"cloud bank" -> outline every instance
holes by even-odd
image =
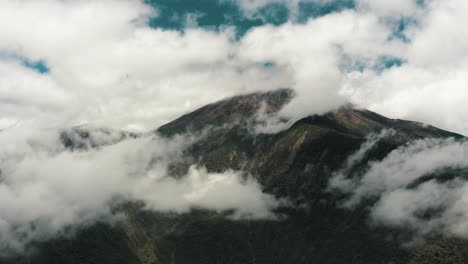
[[[208,173],[205,168],[190,167],[187,175],[178,179],[168,176],[168,165],[181,159],[184,151],[195,139],[184,137],[177,137],[170,140],[157,137],[145,137],[124,140],[116,144],[84,151],[69,151],[64,149],[57,134],[52,131],[26,133],[21,127],[20,130],[11,129],[2,133],[0,140],[2,147],[0,154],[1,173],[0,182],[0,255],[23,252],[36,242],[44,241],[94,223],[100,219],[111,221],[116,217],[112,212],[112,208],[119,203],[129,201],[142,201],[147,209],[161,211],[188,212],[193,208],[201,208],[218,211],[234,210],[232,218],[272,218],[271,210],[279,203],[273,196],[263,193],[261,187],[253,178],[245,176],[241,172],[229,171],[222,173]],[[96,141],[107,145],[106,140],[100,141]]]
[[[370,162],[367,169],[362,173],[351,177],[341,172],[334,176],[330,182],[331,188],[349,194],[343,205],[348,208],[352,208],[363,203],[370,203],[370,218],[373,223],[414,231],[416,236],[412,237],[411,244],[418,243],[429,237],[436,235],[468,237],[468,227],[467,223],[468,211],[468,142],[464,140],[451,139],[426,139],[418,140],[398,148],[387,155],[383,160]],[[353,163],[359,162],[362,157],[361,153],[368,151],[369,147],[375,145],[377,137],[371,137],[356,154],[352,155],[349,160]]]

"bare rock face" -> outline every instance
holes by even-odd
[[[205,106],[191,113],[189,113],[167,124],[160,127],[158,131],[164,134],[170,134],[186,132],[195,132],[209,126],[217,126],[226,125],[233,126],[255,115],[260,110],[270,114],[278,111],[291,100],[294,94],[292,90],[288,89],[282,89],[280,90],[264,93],[259,93],[237,96]]]

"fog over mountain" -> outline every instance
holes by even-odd
[[[168,164],[182,158],[184,149],[194,142],[194,138],[178,137],[169,140],[165,140],[156,136],[125,140],[114,145],[86,151],[66,151],[57,137],[49,134],[51,141],[47,142],[42,138],[19,138],[17,133],[11,139],[16,143],[9,149],[9,142],[2,142],[4,149],[1,154],[2,160],[2,182],[0,207],[2,211],[0,249],[2,253],[21,252],[32,243],[53,238],[70,228],[86,226],[98,221],[111,222],[120,216],[112,214],[112,206],[120,203],[124,200],[143,201],[146,207],[153,210],[176,212],[187,212],[194,207],[223,211],[227,209],[235,210],[232,218],[273,218],[269,210],[275,208],[279,201],[269,194],[263,194],[257,182],[250,177],[242,177],[241,173],[229,170],[222,173],[209,173],[203,168],[191,167],[185,177],[178,180],[167,176]],[[72,142],[73,147],[81,145]],[[19,142],[23,140],[30,142]]]
[[[386,263],[468,263],[468,182],[468,125],[468,37],[460,27],[467,22],[468,2],[461,0],[198,0],[14,0],[0,2],[0,213],[0,262],[9,263]]]
[[[408,243],[420,243],[426,235],[440,234],[467,237],[466,216],[468,209],[466,201],[467,191],[466,180],[468,164],[467,159],[468,148],[466,140],[457,141],[452,138],[442,140],[438,139],[428,138],[412,142],[390,152],[383,160],[369,163],[367,170],[358,177],[349,178],[345,173],[350,171],[341,172],[331,179],[330,185],[332,190],[339,190],[352,195],[343,203],[344,207],[353,208],[367,198],[378,198],[371,209],[370,216],[373,221],[379,224],[403,228],[409,228],[416,231],[416,235]],[[357,164],[364,157],[364,153],[368,151],[382,138],[390,133],[385,131],[376,137],[372,137],[363,145],[359,151],[348,159],[347,169]]]

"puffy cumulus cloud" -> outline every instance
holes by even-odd
[[[362,15],[350,10],[339,13],[335,13],[312,20],[305,24],[298,24],[288,23],[278,27],[266,26],[256,28],[247,33],[241,41],[239,55],[242,60],[255,62],[266,61],[271,61],[290,70],[296,97],[281,111],[280,115],[296,120],[313,113],[324,113],[340,106],[348,100],[347,95],[341,92],[342,84],[345,80],[343,72],[354,70],[352,63],[347,62],[344,58],[353,58],[352,60],[371,63],[383,54],[399,55],[401,42],[397,41],[387,41],[390,33],[389,29],[379,22],[377,17],[370,15]]]
[[[424,12],[420,15],[415,17],[417,23],[408,26],[405,32],[409,39],[408,43],[404,45],[400,57],[404,62],[403,66],[387,69],[382,72],[378,72],[367,69],[361,72],[355,72],[349,73],[341,91],[348,95],[351,101],[391,117],[417,120],[461,133],[466,135],[468,118],[465,102],[468,100],[466,90],[468,83],[464,73],[468,70],[467,51],[468,41],[466,36],[457,30],[457,25],[465,24],[468,8],[467,1],[451,0],[449,1],[428,1],[424,7]]]
[[[15,120],[28,120],[43,115],[55,115],[58,111],[64,114],[69,111],[68,106],[74,101],[69,95],[59,88],[55,82],[47,75],[43,75],[31,69],[25,68],[18,62],[11,60],[0,61],[0,110],[2,113],[0,120],[5,122],[5,127]],[[0,129],[3,128],[1,121],[0,122]]]
[[[309,114],[327,111],[346,101],[391,117],[419,121],[464,134],[468,132],[468,117],[465,103],[468,99],[466,91],[467,81],[464,74],[467,70],[467,52],[468,42],[465,34],[460,34],[458,25],[466,24],[467,2],[462,0],[441,1],[437,0],[428,1],[404,0],[398,2],[383,0],[373,1],[361,0],[356,2],[357,9],[327,15],[310,20],[304,24],[287,23],[278,27],[264,26],[253,29],[241,40],[245,58],[253,60],[271,60],[290,69],[293,80],[292,87],[297,91],[298,97],[282,111],[284,115],[300,117]],[[245,6],[264,5],[273,1],[250,1]],[[385,66],[393,57],[402,62],[391,67]],[[278,130],[266,129],[273,132]]]
[[[457,26],[467,22],[466,13],[468,10],[468,2],[460,0],[451,0],[447,1],[428,1],[425,16],[419,18],[419,26],[415,28],[410,28],[408,34],[412,41],[406,56],[409,62],[419,67],[446,69],[452,73],[451,67],[464,66],[465,68],[468,61],[467,52],[468,36],[462,34],[457,30]]]
[[[468,132],[466,109],[466,104],[468,97],[466,90],[468,80],[465,73],[468,69],[466,66],[454,67],[446,67],[437,69],[420,67],[409,64],[399,67],[395,67],[380,74],[374,72],[352,73],[341,91],[348,95],[350,100],[357,104],[391,117],[404,119],[415,120],[440,127],[449,130],[464,134]]]
[[[394,67],[379,73],[369,70],[349,74],[342,90],[355,103],[392,117],[417,120],[461,133],[466,135],[468,118],[465,103],[467,99],[466,87],[468,83],[465,74],[468,65],[466,49],[468,42],[466,34],[460,34],[456,26],[465,23],[468,6],[466,1],[451,0],[449,1],[428,1],[424,7],[424,13],[415,17],[417,23],[411,26],[405,31],[409,40],[402,53],[401,58],[406,62],[400,67]]]
[[[67,105],[67,110],[54,113],[38,109],[54,117],[67,115],[63,118],[68,124],[87,123],[118,127],[148,129],[169,121],[182,113],[216,100],[243,92],[292,87],[298,91],[297,99],[285,109],[285,115],[294,119],[308,114],[326,112],[347,100],[338,93],[343,78],[341,57],[346,56],[356,56],[371,59],[379,53],[395,53],[395,43],[386,42],[389,32],[374,16],[350,11],[324,16],[303,25],[288,23],[280,27],[263,26],[251,31],[237,43],[234,39],[234,31],[230,28],[216,32],[197,28],[188,28],[183,32],[149,28],[145,23],[148,17],[156,15],[149,7],[138,1],[61,1],[54,0],[38,1],[26,1],[0,3],[0,15],[4,22],[0,26],[0,49],[36,61],[43,60],[51,71],[43,79],[47,79],[48,85],[38,83],[34,94],[62,94],[53,104]],[[16,115],[27,116],[31,104],[19,95],[10,94],[21,102],[15,106]],[[15,80],[25,83],[39,75],[31,70],[24,70]],[[10,115],[4,118],[10,120],[23,120],[17,116]],[[264,67],[270,61],[274,67]],[[10,75],[7,71],[3,76]]]
[[[196,138],[177,137],[170,140],[157,137],[144,137],[126,140],[116,144],[86,151],[68,151],[63,148],[56,133],[52,130],[39,132],[30,132],[23,127],[8,129],[1,133],[0,140],[2,147],[0,154],[1,177],[0,182],[0,253],[5,254],[21,252],[33,243],[47,240],[94,223],[99,220],[112,221],[116,216],[112,214],[112,207],[122,201],[142,201],[148,209],[163,211],[186,212],[195,207],[219,211],[234,210],[232,217],[264,218],[273,216],[269,211],[277,205],[277,201],[271,196],[263,193],[260,186],[254,179],[233,171],[212,174],[201,168],[191,167],[187,175],[178,179],[168,176],[168,165],[182,157],[183,152]]]
[[[370,216],[374,223],[415,231],[417,236],[412,238],[411,243],[418,243],[429,236],[437,234],[468,237],[467,212],[468,183],[467,179],[468,167],[468,144],[467,140],[443,139],[423,139],[410,143],[391,152],[383,160],[370,162],[367,169],[358,175],[349,175],[337,174],[330,182],[331,187],[349,194],[349,198],[345,202],[345,207],[353,207],[363,202],[371,202]],[[375,144],[375,138],[370,138],[357,153],[350,158],[355,164],[362,157],[359,153],[367,151],[369,146]]]
[[[52,103],[66,106],[73,116],[64,118],[72,123],[91,122],[118,127],[148,129],[169,121],[182,113],[216,100],[243,92],[288,85],[288,78],[285,73],[255,65],[240,65],[232,58],[234,53],[233,32],[230,28],[217,33],[195,28],[188,29],[183,32],[149,28],[145,23],[149,16],[154,15],[152,9],[138,1],[70,1],[45,0],[41,1],[8,1],[0,3],[0,15],[2,22],[0,26],[0,50],[28,58],[33,61],[43,60],[50,70],[44,81],[34,83],[37,87],[32,95],[61,94],[63,98]],[[15,75],[17,83],[27,83],[37,77],[37,73],[23,71],[21,75]],[[28,101],[16,106],[17,114],[31,106]],[[7,70],[19,70],[5,68],[3,77],[11,75]],[[22,100],[21,95],[17,95],[15,100]],[[12,119],[16,116],[5,116]],[[65,97],[72,100],[66,102]],[[11,81],[4,86],[10,86]]]
[[[392,117],[414,119],[464,133],[466,120],[464,87],[466,83],[463,73],[466,67],[465,37],[456,31],[456,25],[463,24],[466,3],[460,0],[430,1],[422,5],[407,0],[394,12],[406,17],[406,10],[413,6],[420,11],[411,13],[415,22],[401,30],[408,40],[394,39],[394,25],[387,23],[387,15],[377,11],[378,7],[388,10],[386,1],[361,1],[357,9],[333,13],[310,20],[302,24],[289,22],[280,26],[264,25],[253,29],[236,41],[233,27],[212,31],[195,27],[186,28],[183,32],[149,28],[145,22],[158,13],[140,1],[123,0],[109,1],[63,1],[51,0],[37,1],[25,0],[0,2],[0,50],[36,61],[43,60],[51,71],[47,74],[39,74],[30,69],[22,69],[20,63],[2,60],[2,90],[13,91],[17,85],[35,83],[5,95],[1,108],[8,109],[1,118],[3,126],[8,126],[19,120],[42,117],[45,124],[52,123],[49,119],[60,120],[67,125],[87,123],[130,129],[150,129],[169,121],[183,113],[222,98],[246,92],[292,87],[298,96],[280,113],[293,121],[306,115],[327,112],[348,101]],[[382,57],[402,60],[404,65],[382,70]],[[242,6],[257,8],[272,1],[241,1]],[[18,91],[28,91],[29,97]]]

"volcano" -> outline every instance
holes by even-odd
[[[263,134],[254,132],[252,128],[263,124],[258,115],[275,116],[295,96],[291,90],[283,89],[278,91],[237,96],[202,107],[154,130],[155,134],[168,138],[186,134],[198,135],[198,140],[186,150],[184,159],[169,166],[172,177],[184,177],[192,165],[204,167],[210,172],[223,172],[227,170],[239,170],[253,176],[261,184],[263,191],[288,201],[288,205],[277,209],[278,219],[233,219],[223,214],[195,208],[190,213],[180,214],[149,211],[138,201],[130,201],[114,209],[126,215],[121,221],[112,225],[101,223],[86,228],[69,237],[61,238],[39,244],[33,254],[2,260],[1,263],[68,264],[113,264],[117,263],[142,264],[177,263],[181,264],[308,263],[387,263],[468,263],[468,244],[464,240],[453,238],[437,238],[418,247],[410,248],[401,246],[410,234],[405,230],[369,224],[368,211],[371,200],[351,209],[340,206],[345,195],[330,191],[329,182],[334,173],[343,167],[348,157],[360,149],[370,135],[386,130],[394,131],[369,150],[353,170],[362,170],[369,162],[381,160],[394,150],[414,140],[426,138],[447,138],[464,139],[461,135],[416,122],[387,118],[376,113],[348,105],[324,114],[308,116],[298,120],[277,120],[286,124],[291,123],[287,129],[274,133]],[[142,136],[128,133],[86,131],[85,126],[62,133],[61,140],[70,151],[83,151],[100,145],[92,140],[94,132],[101,136],[114,135],[106,144],[113,144],[122,140]]]

